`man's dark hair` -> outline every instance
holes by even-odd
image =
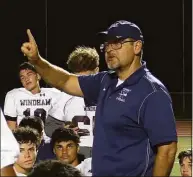
[[[80,138],[79,137],[72,129],[60,127],[61,128],[57,128],[52,134],[51,139],[50,145],[51,143],[51,148],[53,149],[56,142],[59,143],[63,141],[66,142],[71,140],[72,141],[76,143],[77,145],[80,141]]]
[[[28,117],[24,117],[19,124],[19,127],[29,127],[34,129],[37,130],[40,135],[41,135],[44,128],[44,124],[41,118],[34,116],[30,116]]]
[[[32,64],[28,62],[23,62],[25,63],[20,64],[19,68],[19,72],[22,70],[26,70],[27,69],[31,70],[36,73],[37,73],[37,72],[35,68]]]
[[[42,161],[36,165],[33,169],[28,175],[28,177],[80,177],[82,176],[80,171],[74,167],[63,162],[58,160],[44,160],[46,161]]]
[[[75,73],[87,71],[91,71],[95,69],[95,68],[99,66],[99,56],[95,48],[92,48],[83,46],[79,46],[69,55],[67,63],[69,71],[70,69],[71,71],[71,72]]]
[[[13,132],[13,134],[19,144],[30,143],[32,143],[36,145],[37,148],[39,145],[39,137],[40,137],[38,132],[36,130],[29,127],[20,127],[16,128]]]
[[[191,162],[192,162],[192,150],[190,149],[191,150],[181,151],[178,156],[179,162],[179,164],[182,164],[183,163],[183,159],[188,157]]]

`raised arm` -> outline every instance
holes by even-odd
[[[41,57],[38,50],[38,47],[34,38],[29,29],[28,28],[27,33],[29,40],[29,41],[22,44],[21,50],[25,56],[27,56],[28,59],[30,63],[32,63],[35,67],[37,71],[41,76],[44,80],[46,82],[52,86],[64,91],[65,92],[72,95],[77,96],[82,96],[83,98],[83,94],[79,85],[78,78],[77,76],[68,72],[61,68],[50,63]]]

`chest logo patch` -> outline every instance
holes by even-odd
[[[132,91],[131,90],[127,88],[123,88],[120,92],[121,93],[117,93],[119,94],[116,98],[116,100],[123,102],[125,102],[125,98],[126,98],[128,93]]]

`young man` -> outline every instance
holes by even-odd
[[[53,159],[55,157],[51,149],[50,144],[50,139],[44,139],[43,136],[44,124],[41,118],[34,116],[30,116],[32,117],[24,117],[21,121],[19,125],[19,127],[29,127],[36,130],[39,134],[39,138],[40,142],[39,141],[38,151],[37,155],[36,162],[37,163],[42,160]]]
[[[142,59],[144,39],[141,30],[136,24],[124,20],[113,23],[104,33],[104,44],[101,46],[105,54],[105,58],[108,68],[112,71],[106,72],[101,72],[95,75],[83,76],[77,76],[51,64],[40,56],[37,45],[30,31],[26,30],[30,41],[23,44],[21,48],[22,52],[27,56],[29,61],[33,63],[38,72],[47,82],[69,94],[77,96],[84,97],[87,101],[97,103],[94,134],[94,138],[92,152],[92,168],[93,176],[169,176],[173,165],[177,148],[177,137],[174,114],[172,107],[172,101],[168,91],[162,83],[150,73],[146,66],[146,64]]]
[[[183,177],[186,176],[190,176],[188,177],[192,176],[192,150],[187,150],[185,151],[181,151],[178,155],[179,162],[180,166],[180,170],[181,174]]]
[[[8,125],[12,130],[16,128],[19,124],[23,117],[28,116],[40,116],[44,123],[45,121],[48,111],[52,106],[52,105],[56,99],[58,94],[61,92],[53,88],[40,88],[40,86],[39,82],[41,77],[40,76],[36,71],[34,67],[34,66],[27,62],[23,62],[19,67],[19,74],[20,80],[24,88],[20,88],[14,89],[10,91],[6,94],[4,106],[4,112]]]
[[[79,144],[80,140],[79,137],[73,130],[64,128],[57,128],[53,133],[51,139],[51,144],[53,151],[56,156],[56,159],[71,165],[74,167],[78,168],[84,176],[92,176],[91,171],[91,158],[88,158],[81,162],[78,156],[79,148]]]
[[[14,169],[16,173],[17,176],[27,176],[28,174],[32,169],[34,165],[36,159],[38,146],[39,146],[39,135],[37,131],[28,127],[19,127],[13,131],[13,133],[20,146],[20,152],[19,156],[17,160],[14,164]]]
[[[7,124],[1,108],[0,109],[1,128],[1,164],[0,162],[1,166],[0,170],[1,172],[1,176],[16,176],[15,171],[14,173],[13,165],[14,163],[17,159],[19,155],[19,145],[16,140],[12,133]]]
[[[85,100],[83,98],[70,95],[63,93],[59,101],[54,105],[52,109],[50,109],[48,113],[48,117],[46,121],[45,130],[47,135],[51,136],[52,132],[58,127],[62,127],[63,122],[72,122],[73,125],[78,128],[78,133],[80,136],[80,153],[84,154],[86,158],[87,157],[91,157],[91,149],[93,141],[93,129],[94,119],[96,108],[96,104],[89,103]],[[67,62],[68,66],[68,69],[77,75],[89,75],[98,73],[99,69],[99,56],[97,52],[94,48],[79,46],[70,54]]]
[[[62,177],[80,177],[82,176],[79,170],[78,170],[70,165],[67,164],[61,161],[55,160],[46,160],[41,162],[36,165],[28,176],[29,177]]]

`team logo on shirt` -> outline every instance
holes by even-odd
[[[116,100],[123,102],[125,102],[125,99],[127,95],[131,90],[126,88],[123,88],[119,94],[117,98],[116,96]]]
[[[51,99],[23,99],[25,100],[20,100],[20,105],[23,106],[38,106],[51,105]]]

